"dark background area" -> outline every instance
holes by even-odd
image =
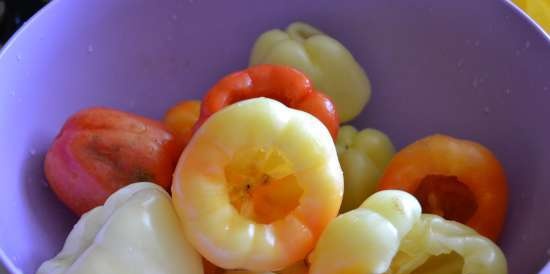
[[[47,0],[0,0],[0,46],[4,44],[19,27],[35,13],[49,1]]]
[[[18,28],[35,13],[49,1],[47,0],[0,0],[0,49]],[[0,274],[8,274],[1,262],[0,265]]]

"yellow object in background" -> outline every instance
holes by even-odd
[[[236,269],[263,272],[278,271],[304,259],[314,247],[316,241],[327,224],[337,215],[343,197],[344,179],[332,137],[322,122],[308,113],[290,108],[275,100],[264,98],[254,98],[233,104],[213,114],[196,132],[179,160],[173,179],[172,192],[175,207],[181,219],[186,238],[207,260],[224,269]]]
[[[395,190],[386,190],[375,193],[365,200],[358,208],[340,215],[329,223],[321,235],[314,250],[309,257],[310,265],[310,274],[345,274],[368,273],[387,273],[394,257],[398,251],[401,241],[419,219],[421,215],[421,206],[414,196],[406,192]]]
[[[523,10],[539,24],[546,32],[550,34],[550,0],[514,0],[514,3]]]

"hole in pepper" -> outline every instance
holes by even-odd
[[[428,175],[421,180],[415,194],[422,207],[424,213],[429,213],[441,216],[448,220],[451,220],[463,223],[467,222],[474,214],[478,207],[474,194],[469,187],[460,181],[456,176],[434,175]]]
[[[410,274],[414,274],[441,273],[452,274],[458,274],[462,273],[463,268],[464,264],[464,257],[453,251],[449,253],[432,256]]]
[[[293,168],[291,164],[281,152],[276,149],[252,148],[236,153],[231,161],[225,168],[226,185],[231,203],[240,214],[259,223],[268,224],[283,218],[298,206],[303,191],[299,184]]]

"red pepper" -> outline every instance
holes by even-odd
[[[61,201],[75,213],[81,215],[91,209],[104,203],[108,196],[117,190],[131,183],[143,181],[151,181],[167,189],[170,187],[173,172],[181,151],[174,137],[162,123],[141,116],[106,108],[92,108],[80,111],[69,118],[66,122],[47,153],[45,161],[45,174],[49,184]]]
[[[289,107],[304,111],[313,115],[321,121],[327,128],[334,139],[336,139],[339,126],[339,119],[334,105],[330,98],[319,92],[314,89],[310,81],[304,74],[293,68],[279,65],[258,65],[229,75],[220,80],[213,88],[211,88],[204,98],[201,107],[201,114],[199,119],[195,125],[195,131],[209,117],[216,112],[229,105],[244,100],[259,97],[265,97],[277,100]]]

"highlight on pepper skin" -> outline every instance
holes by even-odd
[[[458,139],[443,135],[433,135],[422,139],[406,147],[397,153],[387,167],[379,183],[379,189],[397,189],[406,191],[416,196],[422,205],[424,213],[431,213],[439,215],[445,218],[463,223],[473,228],[482,235],[494,241],[498,240],[506,215],[508,194],[506,178],[502,166],[493,154],[486,147],[471,141]]]
[[[315,117],[305,112],[289,108],[277,101],[265,98],[257,98],[236,103],[216,112],[198,129],[179,160],[172,185],[173,201],[182,222],[187,239],[209,261],[225,269],[239,269],[260,272],[280,270],[304,259],[313,248],[325,226],[337,215],[343,196],[343,177],[333,141],[326,127]]]

